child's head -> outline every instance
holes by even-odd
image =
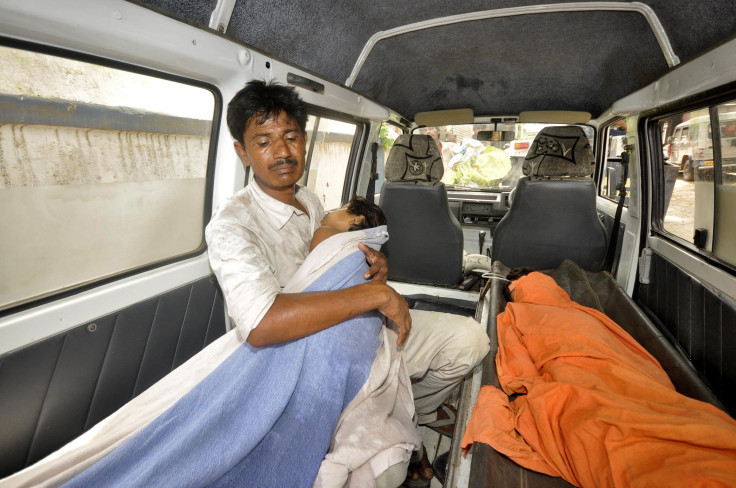
[[[507,281],[503,289],[504,298],[508,301],[513,301],[514,297],[514,293],[515,283],[518,279],[531,273],[535,271],[533,268],[527,267],[518,267],[510,270],[507,276]]]
[[[379,206],[370,202],[364,198],[356,195],[347,204],[340,208],[327,212],[321,223],[322,226],[328,226],[336,228],[342,231],[351,231],[371,228],[387,224],[386,218]]]

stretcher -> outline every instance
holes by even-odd
[[[460,442],[464,434],[479,389],[485,385],[499,386],[495,360],[498,344],[496,329],[496,317],[506,306],[503,290],[509,269],[500,262],[495,262],[486,288],[479,304],[478,316],[487,327],[491,345],[491,350],[480,368],[463,385],[457,424],[450,456],[446,486],[499,487],[566,487],[573,486],[560,478],[552,477],[523,468],[483,443],[474,443],[465,456],[460,448]],[[587,272],[570,261],[565,261],[556,270],[546,271],[574,300],[582,305],[600,310],[620,325],[658,360],[667,373],[678,392],[695,399],[710,403],[724,410],[723,406],[695,370],[681,350],[675,347],[607,272]]]

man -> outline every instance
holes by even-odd
[[[442,155],[443,151],[443,144],[440,139],[440,135],[439,131],[437,127],[427,127],[420,130],[421,134],[429,135],[434,140],[441,155]]]
[[[252,345],[258,347],[299,339],[371,310],[377,310],[397,324],[399,345],[404,345],[403,353],[412,379],[417,413],[426,415],[450,436],[454,426],[447,409],[438,408],[454,386],[481,360],[488,350],[488,338],[479,326],[462,321],[448,325],[442,314],[409,311],[406,301],[386,283],[388,270],[385,256],[361,244],[370,267],[366,275],[367,283],[336,291],[287,294],[280,292],[283,286],[305,259],[314,230],[320,225],[325,212],[317,196],[307,189],[296,184],[305,170],[307,109],[293,88],[253,80],[233,98],[228,106],[227,120],[237,154],[253,174],[253,181],[218,208],[206,230],[210,261],[224,294],[230,315],[242,336]],[[433,475],[425,463],[420,473],[425,479]],[[420,321],[411,333],[412,315]]]

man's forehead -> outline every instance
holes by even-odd
[[[246,122],[245,130],[252,128],[257,128],[269,123],[279,123],[298,126],[294,118],[288,114],[282,111],[276,112],[260,112],[255,114],[249,119]]]

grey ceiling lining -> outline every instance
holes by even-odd
[[[206,28],[209,24],[210,17],[217,3],[217,0],[144,0],[145,3],[170,12],[202,26]]]
[[[562,0],[469,1],[451,2],[444,0],[426,0],[420,3],[377,0],[372,2],[352,1],[338,3],[321,1],[238,0],[228,32],[239,39],[342,83],[346,80],[363,46],[374,33],[423,20],[475,11],[541,4],[567,3]],[[655,11],[670,38],[677,55],[683,62],[736,32],[736,3],[732,0],[655,0],[646,3]]]
[[[516,114],[523,110],[547,110],[558,109],[590,111],[595,116],[617,99],[654,80],[667,70],[667,64],[655,39],[642,16],[635,13],[588,12],[582,13],[549,14],[477,21],[406,34],[378,42],[353,86],[356,90],[382,102],[411,119],[417,111],[472,107],[476,114]],[[575,29],[559,28],[565,25],[576,25]]]
[[[332,2],[275,0],[256,2],[249,0],[237,0],[227,33],[236,38],[335,81],[342,83],[346,77],[340,78],[344,72],[349,73],[365,41],[373,33],[371,28],[363,22],[371,23],[377,13],[371,7],[370,2],[357,2],[349,8],[355,12],[349,15],[346,8],[341,17],[340,13],[343,9]],[[368,37],[362,39],[364,31]]]
[[[640,14],[628,14],[627,20],[593,29],[588,28],[596,11],[577,17],[562,18],[556,29],[563,35],[585,32],[597,55],[590,58],[588,81],[573,85],[571,73],[561,72],[558,80],[550,70],[547,83],[555,84],[551,89],[540,90],[536,77],[520,79],[513,71],[526,69],[535,62],[536,47],[532,43],[553,46],[566,53],[573,50],[556,31],[543,30],[553,37],[541,41],[538,32],[528,50],[518,49],[514,58],[493,54],[467,72],[452,59],[440,64],[457,68],[432,82],[427,80],[421,91],[406,85],[397,91],[402,71],[392,73],[389,66],[375,64],[375,52],[369,56],[365,67],[353,88],[411,118],[414,110],[430,110],[423,92],[441,94],[453,84],[447,77],[456,79],[460,85],[481,80],[486,84],[485,93],[472,93],[472,89],[458,94],[457,103],[470,103],[472,107],[524,108],[575,108],[594,112],[603,110],[613,101],[653,81],[667,69],[660,50],[650,47],[651,34],[644,35],[641,26],[648,28]],[[461,2],[442,0],[425,0],[420,3],[389,0],[349,0],[341,2],[310,0],[237,0],[226,35],[339,83],[347,79],[364,45],[374,33],[424,20],[483,10],[568,2],[572,0],[468,0]],[[652,0],[646,2],[655,12],[664,27],[676,55],[685,62],[736,33],[736,0]],[[151,4],[206,26],[217,0],[150,0]],[[389,59],[399,45],[390,39],[378,43],[375,49],[382,50],[381,59]],[[486,44],[495,45],[506,41],[506,30],[496,28],[495,38],[484,37]],[[433,60],[445,51],[413,48],[418,56],[432,55]],[[622,53],[626,53],[629,76],[623,77]],[[595,100],[582,100],[596,89],[600,92]],[[617,44],[619,52],[611,53],[606,42]],[[451,103],[439,97],[433,105],[442,106]],[[481,48],[477,40],[469,38],[467,44]],[[517,18],[502,20],[514,26]],[[648,37],[644,43],[631,35]],[[603,34],[612,36],[608,42],[602,39]],[[433,40],[430,33],[424,45]],[[415,67],[423,64],[418,59]]]

